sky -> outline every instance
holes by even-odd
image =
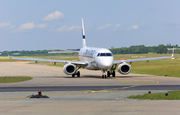
[[[180,45],[180,0],[0,0],[0,51],[9,50],[9,51],[20,50],[47,50],[51,48],[70,49],[82,48],[82,41],[81,18],[83,18],[85,27],[86,41],[87,46],[92,47],[101,47],[108,48],[113,47],[117,48],[124,47],[128,47],[134,45],[157,46],[160,44],[168,45],[166,44],[176,45]]]

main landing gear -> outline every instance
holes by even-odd
[[[78,78],[79,76],[80,78],[80,71],[77,71],[82,67],[79,67],[73,75],[72,73],[72,77],[75,77],[76,74]]]
[[[76,74],[78,78],[79,76],[80,78],[80,71],[75,72],[73,75],[72,73],[72,77],[75,77]]]
[[[115,78],[115,71],[107,71],[107,77],[110,77],[111,74],[113,78],[114,76]]]
[[[107,75],[109,78],[111,74],[113,78],[114,76],[115,78],[115,70],[117,66],[117,64],[116,64],[112,66],[110,70],[111,71],[107,71]]]

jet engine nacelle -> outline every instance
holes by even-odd
[[[72,64],[66,64],[65,66],[64,64],[63,71],[64,73],[68,75],[71,75],[75,73],[76,71],[76,65]]]
[[[125,75],[130,73],[131,71],[131,65],[128,64],[124,62],[125,63],[120,64],[118,67],[118,72]]]

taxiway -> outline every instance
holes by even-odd
[[[127,96],[147,93],[150,89],[152,93],[161,92],[165,92],[169,90],[180,90],[180,78],[149,75],[131,74],[124,76],[117,73],[117,77],[114,78],[112,77],[105,79],[101,79],[101,71],[92,71],[81,69],[81,78],[73,78],[70,76],[65,75],[62,71],[62,68],[58,67],[47,66],[43,64],[29,64],[26,62],[0,62],[0,76],[30,76],[34,78],[32,80],[16,83],[6,83],[0,84],[0,112],[7,115],[32,114],[44,115],[45,114],[53,114],[57,115],[62,114],[66,115],[93,114],[103,114],[107,115],[112,114],[129,114],[134,115],[145,114],[149,115],[151,114],[158,115],[162,114],[164,115],[173,114],[177,114],[180,112],[179,108],[180,104],[178,100],[174,101],[160,101],[142,100],[126,99]],[[42,90],[43,94],[47,95],[51,98],[47,99],[30,99],[26,97],[30,95],[36,94],[38,90]]]

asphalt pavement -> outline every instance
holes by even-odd
[[[107,115],[111,114],[116,115],[116,114],[131,115],[137,115],[141,114],[152,115],[160,115],[179,114],[180,100],[146,100],[128,99],[125,97],[132,95],[137,95],[146,93],[150,90],[153,94],[159,92],[165,93],[170,90],[180,90],[180,79],[175,77],[170,77],[149,75],[133,74],[129,74],[125,76],[117,73],[115,78],[111,77],[106,79],[101,79],[101,71],[92,71],[81,69],[81,78],[73,78],[70,76],[66,75],[62,72],[62,68],[43,65],[41,64],[29,64],[25,62],[0,62],[0,76],[30,76],[34,79],[27,81],[15,83],[0,83],[0,113],[8,115],[18,115],[23,114],[30,115],[34,114],[41,115],[47,115],[51,114],[56,115],[62,114],[63,115],[80,115],[78,114],[93,115],[100,114]],[[47,99],[31,99],[27,97],[31,95],[37,94],[38,90],[42,90],[42,94],[51,97]]]

